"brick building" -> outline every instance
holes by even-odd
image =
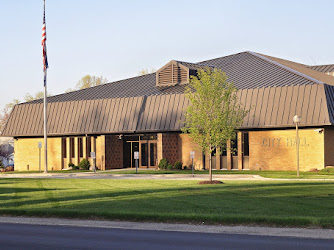
[[[307,170],[314,168],[320,169],[334,164],[333,144],[334,140],[334,65],[310,66],[251,52],[244,52],[197,63],[189,63],[178,61],[171,61],[154,73],[127,79],[69,93],[48,97],[48,136],[49,168],[55,170],[66,169],[70,161],[76,165],[84,158],[90,159],[90,152],[95,151],[97,166],[102,169],[134,167],[133,153],[139,150],[140,160],[140,167],[156,167],[161,158],[167,158],[172,165],[177,159],[190,166],[189,152],[195,150],[195,166],[200,169],[208,165],[208,157],[203,156],[200,150],[181,129],[185,108],[190,104],[184,93],[190,75],[196,75],[198,69],[205,67],[218,68],[224,71],[237,88],[240,101],[250,112],[237,133],[238,142],[233,144],[236,150],[234,155],[229,149],[221,153],[217,152],[212,159],[214,169],[255,170],[296,170],[296,137],[292,118],[296,114],[301,116],[300,133],[300,170]],[[15,170],[38,170],[38,142],[43,142],[43,99],[15,105],[1,136],[14,136]]]

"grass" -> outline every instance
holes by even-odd
[[[237,171],[217,170],[213,170],[213,174],[217,175],[220,174],[242,174],[259,175],[263,177],[270,178],[278,178],[297,179],[296,171],[247,171],[249,170],[241,171]],[[300,176],[299,179],[334,179],[334,173],[330,173],[319,171],[321,172],[300,172]],[[192,174],[192,170],[180,170],[182,171],[174,170],[138,170],[138,174]],[[134,170],[120,170],[118,171],[104,172],[100,172],[100,174],[134,174],[137,172]],[[193,172],[196,174],[207,174],[210,172],[207,170],[204,171],[196,170]]]
[[[286,181],[282,182],[276,181],[228,181],[224,184],[218,185],[198,185],[197,181],[161,180],[72,179],[0,179],[0,214],[7,215],[19,215],[72,218],[129,220],[136,221],[183,222],[214,224],[240,224],[334,228],[334,182],[318,181]]]

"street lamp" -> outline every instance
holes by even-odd
[[[300,124],[301,120],[300,116],[296,115],[293,118],[293,122],[295,123],[296,127],[296,148],[297,154],[296,152],[297,160],[297,177],[299,177],[299,139],[298,128],[298,124]]]

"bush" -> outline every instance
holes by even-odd
[[[158,164],[159,168],[160,169],[167,169],[168,164],[168,160],[166,158],[162,158],[164,159],[161,159],[159,165]]]
[[[74,170],[78,170],[80,168],[77,166],[73,166],[72,169]]]
[[[172,165],[168,165],[167,168],[168,170],[172,170],[174,166]]]
[[[328,167],[319,171],[322,173],[325,173],[334,174],[334,168],[328,168]]]
[[[79,164],[79,169],[88,170],[89,170],[90,166],[90,164],[88,160],[87,159],[83,159]]]
[[[174,168],[180,170],[182,169],[182,163],[180,161],[176,161],[174,165]]]
[[[75,165],[72,163],[68,163],[68,167],[71,168],[73,168]]]
[[[187,170],[187,166],[185,166],[184,165],[183,170]]]

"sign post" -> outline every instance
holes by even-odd
[[[296,150],[297,156],[296,154],[297,166],[297,177],[299,177],[299,143],[300,143],[299,139],[298,128],[298,123],[299,125],[301,121],[301,117],[300,117],[297,115],[296,114],[293,118],[293,122],[295,123],[296,127]]]
[[[96,156],[95,152],[90,152],[90,156],[93,160],[93,168],[95,174],[96,172],[96,166],[95,168],[96,160]]]
[[[38,142],[39,156],[39,172],[41,172],[41,154],[42,142]]]
[[[136,170],[136,174],[138,174],[138,165],[139,155],[139,151],[135,151],[134,154],[135,164]]]
[[[192,174],[194,178],[194,166],[193,161],[195,157],[195,151],[190,151],[190,157],[192,160]]]

